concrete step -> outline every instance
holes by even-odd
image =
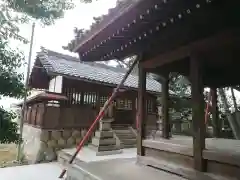
[[[68,163],[70,159],[72,156],[72,155],[62,150],[58,152],[57,160],[60,164],[64,166],[68,166],[69,163]],[[82,161],[77,158],[75,158],[75,161],[74,159],[73,164],[76,164],[77,165],[81,163]]]
[[[121,139],[120,141],[124,144],[128,144],[126,145],[132,144],[136,144],[137,142],[137,140],[135,139]]]
[[[130,128],[129,130],[129,126],[127,127],[120,128],[114,127],[113,130],[114,132],[121,142],[121,148],[134,148],[136,147],[137,139],[136,141],[136,136],[131,130]]]
[[[98,129],[95,133],[95,136],[99,138],[101,137],[106,138],[112,138],[113,136],[113,132],[111,131],[104,131],[100,132]]]
[[[137,137],[133,134],[128,133],[130,134],[120,134],[116,133],[116,135],[120,138],[118,139],[125,138],[135,138]]]
[[[113,129],[115,133],[123,134],[128,133],[132,133],[130,129]]]
[[[131,126],[131,124],[111,124],[112,127],[117,127],[115,128],[120,127],[121,128],[122,127],[126,128]]]
[[[96,137],[93,137],[92,140],[92,144],[97,145],[95,146],[104,145],[115,145],[116,143],[116,139],[115,138],[111,138],[101,139],[100,137],[100,139]]]
[[[115,145],[108,145],[102,146],[104,145],[100,146],[96,146],[92,144],[88,145],[88,147],[96,152],[102,152],[111,151],[115,151],[119,150],[117,146]]]
[[[124,149],[129,148],[136,148],[138,146],[135,144],[122,144],[122,146]]]

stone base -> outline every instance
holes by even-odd
[[[73,130],[45,130],[38,128],[25,124],[24,127],[23,131],[24,147],[24,154],[29,162],[31,163],[48,162],[53,161],[57,159],[57,152],[62,149],[65,148],[69,148],[74,147],[79,143],[86,132],[86,129]]]
[[[112,155],[117,154],[121,154],[122,152],[122,150],[118,148],[118,147],[114,145],[112,146],[105,147],[101,146],[100,148],[101,148],[100,150],[99,147],[93,145],[91,144],[87,146],[90,148],[88,149],[94,150],[96,152],[96,156]]]
[[[90,145],[89,146],[91,149],[95,151],[97,155],[103,155],[118,154],[122,152],[120,149],[121,149],[120,145],[117,145],[116,140],[116,139],[114,136],[114,134],[111,128],[111,124],[112,120],[110,119],[104,119],[100,121],[100,125],[99,130],[95,132],[95,136],[93,137]]]

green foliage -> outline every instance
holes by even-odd
[[[53,24],[55,19],[58,19],[63,17],[65,10],[69,10],[74,8],[74,4],[72,0],[4,0],[4,4],[5,4],[7,8],[14,10],[16,12],[22,13],[27,15],[34,19],[42,20],[41,21],[44,25],[49,25]]]
[[[4,96],[14,97],[21,98],[24,92],[24,86],[22,82],[23,78],[23,74],[19,74],[17,71],[22,65],[24,61],[24,57],[23,54],[19,53],[16,51],[9,48],[7,41],[3,40],[3,38],[0,38],[0,94]]]
[[[19,26],[23,23],[28,23],[30,19],[40,20],[41,23],[45,25],[50,25],[54,23],[54,20],[63,17],[65,11],[74,8],[74,3],[70,0],[2,0],[0,3],[0,95],[5,96],[19,98],[23,97],[24,91],[23,78],[23,74],[18,72],[19,68],[23,65],[24,59],[24,55],[18,51],[20,50],[14,50],[9,47],[8,43],[10,39],[17,40],[26,44],[28,40],[20,35],[20,30]],[[17,123],[11,121],[15,118],[15,115],[0,108],[0,143],[17,143],[19,136]]]
[[[8,112],[0,108],[0,143],[4,144],[11,143],[18,143],[19,139],[18,126],[19,125],[15,122],[12,121],[16,118],[16,114],[12,112]]]
[[[18,34],[20,30],[18,26],[20,22],[21,23],[28,22],[28,20],[27,16],[14,13],[12,10],[7,8],[4,4],[0,4],[0,35],[1,39],[7,40],[12,39],[18,40],[24,43],[24,44],[28,43],[27,39]]]

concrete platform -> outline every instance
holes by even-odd
[[[30,165],[18,166],[14,167],[0,168],[0,180],[59,180],[59,178],[58,177],[61,172],[63,168],[60,164],[56,163],[46,163],[42,164],[38,164]]]
[[[186,179],[166,172],[157,170],[153,168],[142,166],[136,164],[136,158],[129,158],[127,159],[119,159],[105,160],[97,162],[82,163],[80,166],[72,166],[68,168],[68,174],[66,180],[74,179],[75,180],[149,180],[160,180],[158,179],[165,180],[184,180]]]
[[[125,158],[136,158],[137,154],[137,150],[136,148],[122,149],[122,153],[119,154],[105,155],[100,156],[96,154],[96,152],[88,147],[84,147],[78,154],[76,159],[77,159],[82,162],[89,162],[98,161],[114,159]],[[61,153],[68,157],[69,157],[73,155],[76,149],[77,148],[73,148],[69,149],[64,149],[58,154],[60,155]]]

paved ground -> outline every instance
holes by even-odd
[[[82,165],[78,166],[74,166],[73,168],[69,169],[69,176],[74,179],[79,180],[186,180],[186,179],[163,171],[157,170],[153,168],[142,166],[136,164],[136,158],[130,158],[132,159],[127,158],[129,159],[120,159],[104,160],[96,162],[82,163]]]
[[[119,159],[126,158],[136,158],[137,154],[137,150],[136,148],[122,149],[122,153],[118,154],[109,155],[99,156],[96,155],[96,152],[87,147],[84,147],[79,153],[77,156],[78,159],[84,162],[102,161],[103,160]],[[68,154],[73,155],[75,153],[76,149],[77,148],[72,148],[70,149],[63,149],[62,152],[64,152]]]
[[[58,163],[45,163],[47,164],[42,164],[28,165],[15,167],[1,168],[0,169],[0,180],[44,180],[59,180],[59,178],[58,177],[61,172],[62,168]]]

